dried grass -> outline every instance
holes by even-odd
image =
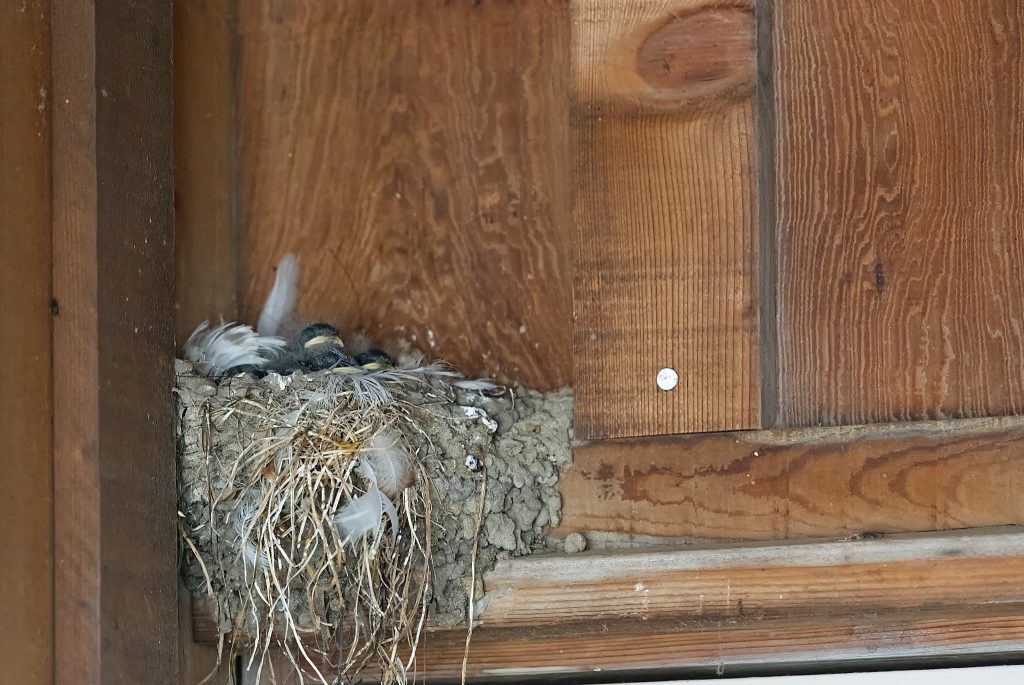
[[[355,541],[344,541],[334,520],[341,508],[373,487],[358,467],[359,449],[379,433],[397,427],[405,431],[416,428],[411,409],[394,390],[416,385],[420,392],[435,392],[429,380],[451,374],[440,367],[341,369],[323,375],[318,385],[295,388],[272,376],[261,382],[279,385],[274,392],[243,392],[223,405],[210,405],[205,420],[203,444],[207,458],[206,477],[213,531],[183,530],[189,548],[198,559],[210,588],[209,576],[228,578],[219,553],[204,560],[189,535],[211,535],[213,545],[228,545],[244,563],[244,583],[233,590],[242,607],[235,614],[235,634],[247,634],[253,641],[245,646],[250,670],[269,668],[270,647],[279,646],[301,683],[345,683],[370,668],[383,683],[405,682],[410,676],[425,620],[430,573],[431,520],[429,482],[424,466],[412,457],[417,476],[414,483],[395,497],[397,527],[384,515],[377,530]],[[231,430],[233,422],[246,427],[238,433],[247,437],[238,454],[210,469],[209,431]],[[229,652],[233,655],[243,647],[232,642]],[[227,475],[220,480],[210,477],[212,471]]]

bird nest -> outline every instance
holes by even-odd
[[[302,682],[352,681],[369,672],[382,682],[405,682],[414,671],[415,655],[430,611],[432,624],[450,625],[472,613],[473,599],[480,596],[480,574],[497,559],[543,549],[545,525],[557,522],[561,507],[556,488],[559,468],[568,465],[571,399],[567,391],[546,396],[526,391],[494,397],[478,389],[459,388],[457,376],[437,365],[372,368],[350,367],[256,378],[242,374],[214,381],[181,361],[177,370],[180,511],[186,583],[196,595],[206,595],[220,634],[232,652],[246,653],[249,668],[263,670],[272,646],[280,647]]]

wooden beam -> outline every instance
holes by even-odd
[[[952,532],[829,542],[790,542],[770,544],[722,545],[665,551],[529,557],[501,562],[485,576],[485,594],[480,613],[480,625],[507,628],[566,623],[593,623],[633,618],[644,620],[756,620],[779,618],[867,615],[878,612],[945,606],[952,616],[959,608],[1024,601],[1024,532],[1010,528],[981,531]]]
[[[947,0],[903,0],[897,3],[804,0],[776,3],[774,37],[777,165],[780,424],[808,426],[1015,414],[1024,412],[1024,281],[1018,273],[1024,258],[1024,97],[1020,84],[1024,78],[1024,5],[1016,0],[990,0],[978,4]]]
[[[521,682],[529,678],[548,683],[557,678],[602,680],[609,678],[714,676],[829,668],[871,668],[999,662],[1024,657],[1024,604],[983,607],[952,615],[942,609],[814,619],[701,622],[690,623],[625,620],[598,625],[515,631],[474,631],[467,676],[481,682]],[[465,632],[450,631],[429,636],[419,653],[420,672],[428,683],[458,682]]]
[[[177,548],[173,411],[173,216],[171,138],[171,2],[124,3],[111,0],[83,3],[72,0],[53,0],[53,295],[57,314],[53,323],[55,547],[55,683],[178,683]]]
[[[180,345],[202,320],[238,320],[238,245],[233,202],[237,171],[234,161],[234,3],[229,0],[178,0],[174,5],[174,108],[176,319],[176,336]]]
[[[825,542],[725,545],[633,553],[534,556],[502,561],[484,577],[486,594],[478,605],[478,624],[471,647],[469,675],[483,679],[593,675],[597,671],[606,676],[659,672],[683,675],[744,668],[834,666],[840,663],[906,665],[939,658],[1024,656],[1024,533],[1016,527],[975,531]],[[432,682],[459,676],[464,630],[429,631],[418,651],[418,672]],[[213,639],[209,614],[197,613],[196,635]]]
[[[0,547],[3,559],[0,571],[0,661],[4,680],[14,683],[48,683],[53,681],[53,603],[52,558],[53,545],[51,327],[51,249],[50,116],[51,102],[50,65],[50,9],[48,0],[29,0],[24,3],[2,3],[0,11],[0,155],[5,170],[0,176],[0,309],[6,320],[0,331],[0,353],[4,360],[4,389],[0,396],[0,497]]]
[[[254,320],[273,280],[273,267],[286,251],[298,252],[303,266],[298,307],[300,314],[337,323],[345,333],[364,328],[375,340],[396,351],[407,345],[452,362],[467,373],[509,379],[542,389],[560,388],[572,381],[572,304],[570,268],[570,179],[568,135],[569,19],[565,0],[424,2],[395,0],[301,3],[290,0],[258,0],[238,4],[239,55],[238,128],[241,311],[246,320]]]
[[[576,336],[575,431],[578,438],[587,439],[753,428],[761,426],[758,267],[758,214],[754,110],[756,70],[754,9],[751,0],[709,4],[695,0],[652,1],[578,0],[573,3],[574,97],[572,124],[576,155],[574,214],[576,230],[575,284]],[[667,392],[660,391],[655,379],[663,367],[677,371],[679,386]]]
[[[838,536],[865,531],[906,532],[1024,523],[1024,498],[1020,497],[1024,457],[1024,418],[1010,417],[820,429],[795,429],[684,436],[657,439],[597,442],[576,447],[573,466],[559,479],[564,511],[556,535],[583,531],[596,545],[606,539],[616,543],[698,538],[762,540]]]

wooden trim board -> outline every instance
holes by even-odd
[[[864,531],[901,532],[953,529],[1024,523],[1024,417],[1008,417],[818,429],[794,429],[693,435],[641,440],[593,442],[576,447],[573,466],[559,479],[564,511],[556,536],[576,531],[586,534],[593,544],[676,539],[722,539],[759,540],[841,536]]]
[[[657,671],[692,673],[743,666],[830,664],[837,661],[906,663],[935,657],[1024,655],[1024,530],[1012,528],[838,541],[706,546],[666,551],[529,557],[502,562],[484,577],[486,593],[478,605],[478,623],[470,655],[470,674],[483,679],[532,677],[613,672],[619,674]],[[419,671],[431,681],[459,675],[463,630],[429,632],[419,652]],[[197,640],[215,640],[209,615],[198,610],[194,629]]]
[[[55,565],[54,652],[56,684],[178,683],[176,482],[173,421],[174,281],[171,122],[171,1],[139,2],[52,0],[53,141],[52,164],[53,206],[54,561]]]
[[[936,668],[927,670],[873,671],[784,676],[772,676],[744,678],[732,685],[940,685],[957,685],[968,682],[981,682],[987,685],[1016,685],[1024,681],[1024,665],[1003,665],[1005,666]],[[658,681],[658,685],[679,685],[695,681]],[[653,681],[635,685],[656,685]]]
[[[0,520],[4,522],[0,535],[0,608],[0,663],[5,683],[51,683],[53,678],[53,532],[51,332],[51,275],[50,92],[50,16],[48,0],[29,0],[23,3],[8,2],[0,4],[0,157],[4,168],[0,181],[0,307],[6,321],[0,332],[0,349],[4,362],[4,391],[0,396]]]

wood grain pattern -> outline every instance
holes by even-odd
[[[638,441],[611,441],[580,445],[574,451],[574,463],[559,481],[564,511],[557,535],[578,531],[591,535],[596,543],[609,536],[613,542],[659,538],[777,539],[842,535],[866,531],[905,532],[1024,523],[1024,500],[1020,496],[1024,459],[1024,418],[1001,418],[821,429],[797,429],[700,435]]]
[[[1024,641],[1024,609],[1020,604],[984,607],[951,616],[945,609],[905,613],[889,612],[863,617],[837,617],[820,620],[717,621],[705,623],[630,621],[609,622],[583,630],[579,627],[557,627],[525,631],[475,631],[468,670],[469,676],[481,682],[519,682],[532,677],[546,683],[557,677],[594,680],[612,677],[683,677],[764,673],[768,668],[897,667],[937,665],[950,666],[966,660],[993,662],[1020,658]],[[464,633],[451,632],[430,636],[417,655],[426,683],[458,682]]]
[[[53,94],[52,130],[53,238],[53,293],[57,314],[53,320],[54,456],[54,586],[63,590],[55,595],[54,619],[55,684],[101,683],[100,537],[101,529],[99,467],[98,352],[96,222],[97,185],[96,168],[95,7],[70,0],[52,0],[52,72]]]
[[[576,395],[575,432],[585,439],[760,427],[757,265],[757,215],[753,105],[756,68],[754,15],[751,2],[578,0],[573,26],[575,100],[572,122],[576,155],[575,224]],[[662,367],[673,367],[681,378],[672,392],[659,392],[654,379]]]
[[[776,3],[775,44],[778,164],[780,420],[784,425],[811,425],[1008,414],[1024,412],[1024,282],[1017,273],[1024,260],[1024,96],[1023,5],[1012,0],[973,3],[908,0],[899,3],[806,1]]]
[[[240,57],[238,131],[242,314],[252,321],[273,281],[273,267],[285,252],[296,251],[303,262],[298,309],[306,317],[336,321],[345,332],[363,328],[375,339],[394,349],[404,343],[451,361],[466,371],[553,389],[572,379],[568,132],[569,29],[565,0],[512,3],[497,0],[411,3],[400,0],[361,0],[343,3],[262,0],[239,4]]]
[[[4,559],[0,571],[0,656],[4,680],[14,683],[53,683],[53,527],[51,333],[51,292],[50,75],[50,8],[48,0],[33,0],[23,3],[6,3],[0,6],[0,156],[5,169],[0,178],[0,306],[8,324],[0,328],[0,356],[4,358],[5,388],[0,397],[0,490],[0,548]]]
[[[595,553],[576,556],[545,555],[500,562],[486,576],[480,625],[504,628],[638,619],[647,620],[745,620],[852,615],[943,606],[953,615],[960,608],[991,604],[1024,602],[1024,585],[1020,580],[1024,565],[1024,535],[1015,528],[842,541],[728,545],[633,553]]]
[[[179,343],[184,342],[201,320],[238,320],[238,248],[232,203],[236,174],[232,161],[233,147],[233,50],[234,46],[233,5],[229,0],[180,0],[174,3],[174,72],[176,337]]]
[[[53,235],[54,255],[53,294],[58,312],[53,324],[55,548],[55,683],[178,683],[177,560],[176,499],[172,402],[174,334],[171,60],[171,2],[140,3],[53,1]]]
[[[713,669],[763,669],[771,665],[919,663],[928,659],[1021,654],[1024,635],[1024,588],[1019,581],[1024,557],[1024,534],[1015,528],[866,540],[693,548],[662,552],[521,558],[502,562],[485,576],[486,593],[471,648],[469,674],[483,680],[580,675],[599,671],[605,675],[661,671],[685,675]],[[428,631],[418,652],[417,670],[428,682],[442,682],[460,674],[464,631]],[[210,634],[209,615],[197,617],[196,635]]]

